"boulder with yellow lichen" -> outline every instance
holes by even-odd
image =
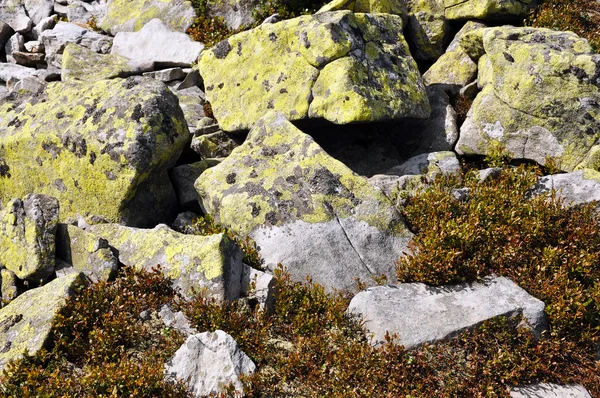
[[[233,36],[200,55],[199,68],[205,84],[207,98],[223,131],[247,130],[270,109],[280,112],[290,120],[319,119],[338,124],[357,122],[372,122],[410,117],[423,118],[429,117],[430,109],[420,74],[402,35],[402,17],[385,14],[355,14],[349,11],[336,11],[301,17],[273,24],[267,24]]]
[[[220,163],[201,174],[195,185],[204,208],[215,220],[242,236],[248,235],[254,239],[267,266],[273,268],[279,263],[283,264],[298,281],[310,274],[314,281],[330,288],[355,289],[355,278],[371,282],[371,277],[383,274],[390,280],[394,279],[395,262],[406,249],[412,235],[405,226],[398,212],[381,192],[373,189],[366,179],[353,173],[347,166],[330,156],[308,135],[299,130],[280,113],[270,112],[257,122],[243,145],[233,150],[232,154]]]
[[[15,197],[22,197],[29,193],[40,193],[58,198],[61,206],[61,220],[81,216],[98,216],[107,221],[139,226],[153,225],[175,215],[177,200],[167,175],[167,169],[173,166],[189,139],[189,132],[176,98],[165,85],[152,79],[140,78],[102,80],[93,84],[76,82],[51,83],[44,95],[39,95],[20,105],[8,101],[0,105],[0,201],[4,202]]]
[[[537,5],[538,0],[444,0],[445,10],[446,17],[450,20],[460,20],[477,19],[487,21],[511,20],[515,21],[526,16],[529,11]]]

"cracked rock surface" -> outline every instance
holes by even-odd
[[[308,273],[317,282],[328,288],[342,288],[355,291],[355,276],[366,282],[371,282],[371,276],[385,274],[390,281],[395,279],[395,263],[405,250],[412,235],[405,226],[399,214],[383,193],[373,188],[366,179],[355,174],[343,164],[331,157],[307,135],[296,128],[280,113],[270,112],[255,125],[244,144],[234,150],[231,155],[218,165],[205,171],[195,183],[202,205],[215,220],[242,236],[248,235],[256,241],[266,266],[273,269],[279,262],[288,268],[292,277],[302,281]]]
[[[401,16],[380,14],[355,14],[349,11],[336,11],[301,17],[275,24],[268,24],[230,37],[202,55],[199,64],[200,73],[204,77],[207,98],[223,131],[248,130],[268,109],[279,111],[292,121],[310,118],[323,119],[338,124],[357,122],[370,122],[410,117],[425,118],[429,116],[430,108],[421,77],[402,34],[403,24]]]
[[[529,10],[537,5],[538,0],[444,0],[446,18],[453,20],[479,19],[487,21],[508,20],[512,20],[526,16]]]
[[[562,171],[570,171],[586,167],[594,168],[600,159],[600,70],[600,55],[593,53],[587,41],[570,32],[557,32],[546,29],[499,27],[479,30],[485,54],[479,60],[479,83],[484,87],[476,98],[461,129],[456,149],[460,155],[482,154],[487,155],[502,143],[513,158],[533,160],[543,165],[550,157]]]

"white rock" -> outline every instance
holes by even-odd
[[[539,383],[533,385],[517,387],[513,387],[509,389],[510,395],[513,398],[591,398],[591,396],[587,390],[581,385],[568,385],[564,386],[547,383]]]
[[[242,280],[242,294],[252,300],[255,300],[261,310],[273,311],[275,300],[274,290],[275,282],[272,274],[257,270],[245,264],[244,265]]]
[[[588,203],[594,201],[600,201],[600,173],[591,169],[586,169],[569,173],[552,175],[539,178],[538,182],[533,191],[538,194],[545,193],[556,190],[558,197],[564,199],[567,206]]]
[[[0,63],[0,81],[8,82],[12,77],[12,79],[21,80],[26,77],[35,76],[39,76],[43,73],[41,71],[32,68],[28,68],[23,66],[10,63]]]
[[[384,343],[386,332],[398,335],[400,344],[408,348],[428,342],[432,342],[451,337],[476,326],[488,319],[499,316],[509,316],[522,313],[530,326],[538,336],[548,328],[544,312],[545,304],[530,295],[507,278],[487,278],[483,283],[464,284],[452,286],[432,287],[419,283],[409,283],[392,286],[379,286],[370,288],[356,295],[351,301],[348,309],[349,313],[364,317],[367,330],[373,334],[373,344]]]
[[[256,367],[252,361],[245,353],[241,351],[233,338],[223,331],[218,330],[214,333],[206,332],[190,336],[165,367],[166,378],[180,380],[187,383],[189,392],[195,397],[201,397],[221,392],[223,387],[232,383],[238,393],[242,393],[243,386],[239,379],[241,375],[253,373]]]
[[[48,17],[52,14],[54,4],[54,0],[24,0],[24,5],[28,15],[31,19],[34,25],[37,25],[39,22]]]

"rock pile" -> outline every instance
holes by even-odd
[[[122,265],[150,269],[159,264],[186,298],[201,289],[220,300],[232,301],[248,295],[268,311],[273,301],[272,271],[281,262],[296,281],[308,275],[327,288],[357,292],[356,278],[370,285],[383,275],[391,286],[373,287],[356,295],[348,311],[364,316],[377,344],[387,333],[396,333],[407,348],[453,336],[491,317],[522,313],[538,335],[545,330],[544,304],[505,278],[435,290],[420,284],[395,284],[395,265],[413,236],[401,216],[403,198],[441,173],[458,173],[460,157],[486,155],[502,144],[514,158],[545,164],[550,161],[566,174],[542,177],[532,193],[558,189],[568,206],[600,199],[600,58],[583,39],[572,33],[511,26],[536,5],[534,0],[409,0],[333,1],[316,14],[268,24],[235,35],[207,50],[184,33],[196,15],[190,3],[182,0],[154,1],[6,0],[0,3],[0,258],[2,299],[14,300],[0,311],[0,368],[12,358],[41,349],[49,336],[51,319],[78,284],[111,279]],[[256,367],[225,332],[198,333],[166,308],[164,318],[182,324],[189,338],[168,365],[169,377],[187,380],[194,395],[214,393],[230,381],[239,389],[239,375],[253,372]],[[203,236],[185,234],[195,217],[204,213],[232,232]],[[249,268],[233,236],[253,238],[264,261],[263,271]],[[233,26],[248,22],[248,5],[239,12],[225,5],[215,8]],[[559,392],[568,387],[541,385],[514,389],[510,395],[533,397],[540,388]],[[457,117],[457,102],[474,101],[463,124]]]

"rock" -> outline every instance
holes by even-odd
[[[0,310],[0,359],[0,369],[4,369],[8,362],[22,358],[24,354],[34,355],[49,343],[52,330],[52,324],[56,315],[65,304],[66,300],[75,293],[76,289],[85,283],[83,275],[79,274],[73,274],[55,280],[42,287],[30,290],[22,294]]]
[[[185,234],[190,234],[194,233],[193,226],[194,220],[198,218],[198,214],[191,211],[186,211],[179,214],[173,223],[172,222],[171,228],[176,231]]]
[[[533,190],[534,194],[548,193],[555,189],[558,198],[564,199],[566,206],[582,204],[600,200],[600,172],[590,169],[585,169],[569,173],[552,175],[540,177],[536,185]]]
[[[218,165],[219,161],[212,159],[207,159],[191,164],[178,166],[172,169],[169,174],[174,188],[178,196],[181,207],[186,208],[199,209],[198,198],[198,194],[194,187],[194,183],[203,172],[209,168]]]
[[[174,312],[168,305],[164,305],[159,312],[159,316],[167,327],[177,330],[184,334],[185,336],[189,336],[198,333],[198,331],[190,325],[189,320],[185,316],[182,311]]]
[[[175,96],[161,83],[151,79],[130,79],[102,80],[93,84],[73,82],[50,83],[43,95],[32,98],[26,106],[15,107],[9,102],[0,105],[0,202],[35,192],[53,196],[61,202],[61,221],[71,217],[96,215],[110,222],[117,222],[134,226],[149,226],[176,216],[177,199],[166,173],[175,163],[190,137]]]
[[[555,384],[545,383],[539,383],[528,386],[509,387],[510,398],[591,398],[591,396],[587,390],[581,385],[577,384],[564,386]]]
[[[355,174],[343,164],[331,157],[307,135],[296,128],[280,113],[270,112],[254,126],[245,142],[218,165],[205,171],[195,183],[203,207],[216,221],[243,237],[248,235],[255,240],[266,266],[272,270],[279,263],[283,263],[295,280],[303,280],[307,274],[312,276],[314,281],[328,288],[355,289],[355,276],[368,281],[375,275],[386,274],[391,280],[395,274],[395,263],[405,250],[412,235],[405,227],[398,213],[382,194],[372,189],[367,180]]]
[[[165,365],[165,377],[170,380],[177,379],[187,383],[189,391],[193,397],[201,397],[222,392],[224,386],[232,384],[239,395],[244,387],[239,379],[240,375],[248,375],[254,373],[255,365],[247,355],[241,351],[233,338],[223,331],[218,330],[213,333],[207,332],[189,336],[184,344],[175,354],[173,358]]]
[[[252,15],[254,9],[260,5],[260,0],[225,0],[223,1],[210,1],[207,5],[209,15],[215,17],[221,17],[229,29],[233,31],[249,25],[253,24],[255,21]]]
[[[84,47],[77,44],[69,43],[64,50],[62,58],[62,64],[61,77],[62,81],[67,81],[72,80],[93,83],[106,79],[112,79],[118,77],[128,77],[137,74],[141,74],[141,70],[131,65],[129,59],[119,55],[107,54],[99,54],[90,49]]]
[[[446,18],[449,20],[461,20],[478,19],[484,21],[519,21],[526,16],[529,11],[537,5],[537,0],[507,0],[503,1],[491,0],[444,0]]]
[[[28,42],[24,43],[24,47],[27,52],[36,53],[43,53],[44,51],[44,44],[38,41],[30,41]]]
[[[0,291],[1,289],[1,297],[4,302],[8,302],[14,299],[21,293],[19,287],[18,283],[18,279],[15,274],[11,271],[7,269],[0,270],[1,284]]]
[[[2,22],[6,23],[14,31],[18,33],[24,34],[30,31],[33,26],[33,22],[28,15],[22,0],[4,0],[0,5],[0,14],[2,17]]]
[[[481,170],[479,170],[479,181],[482,182],[489,180],[493,180],[497,179],[500,175],[502,171],[502,168],[495,167],[493,168],[488,168]]]
[[[478,29],[482,29],[487,27],[487,25],[481,22],[475,21],[467,21],[456,34],[451,42],[446,49],[446,52],[450,52],[455,51],[462,48],[461,39],[466,36],[470,33]]]
[[[67,7],[67,17],[68,21],[73,23],[88,24],[94,17],[96,21],[102,20],[106,15],[108,11],[108,4],[103,2],[99,3],[95,1],[91,3],[85,1],[69,0],[69,3]]]
[[[481,33],[485,55],[479,59],[479,83],[483,88],[476,98],[461,129],[456,149],[459,155],[481,154],[486,155],[500,144],[504,145],[507,151],[513,158],[533,160],[543,165],[549,157],[565,172],[586,167],[594,168],[600,162],[600,147],[596,142],[600,135],[600,55],[593,53],[587,41],[570,32],[558,32],[545,29],[501,27],[474,30]]]
[[[186,75],[181,68],[171,68],[167,69],[145,73],[144,76],[148,76],[160,81],[165,82],[165,83],[170,82],[174,80],[185,79]]]
[[[452,189],[451,193],[455,200],[459,202],[466,202],[469,198],[470,192],[470,188],[454,188],[456,189]]]
[[[204,79],[207,98],[223,131],[247,130],[270,109],[282,112],[290,121],[310,118],[322,119],[338,124],[357,122],[369,122],[410,117],[425,118],[429,116],[430,110],[419,72],[402,35],[402,19],[398,16],[382,14],[353,14],[346,10],[300,17],[274,24],[267,24],[231,37],[202,54],[199,63],[200,73]]]
[[[54,272],[55,237],[59,214],[59,204],[55,198],[36,194],[26,196],[24,200],[17,199],[11,200],[0,213],[0,264],[9,270],[15,273],[18,278],[37,282],[44,280]]]
[[[32,33],[35,38],[35,40],[39,40],[39,37],[41,34],[43,32],[50,29],[53,29],[57,21],[57,19],[55,15],[53,15],[43,19],[33,28]]]
[[[214,119],[208,117],[204,117],[198,121],[194,135],[197,136],[214,133],[220,131],[218,124]]]
[[[45,61],[44,63],[45,55],[42,53],[33,53],[13,51],[11,55],[17,64],[33,68],[45,66]]]
[[[486,320],[499,316],[512,316],[522,313],[529,325],[538,336],[547,329],[543,302],[531,296],[506,277],[488,278],[482,283],[462,284],[454,286],[431,287],[418,283],[407,283],[394,286],[376,286],[357,294],[350,302],[348,312],[364,318],[367,331],[373,334],[372,344],[384,343],[386,332],[398,335],[398,343],[408,349],[427,342],[433,342],[454,336],[466,330],[473,329]]]
[[[194,69],[188,69],[189,71],[186,76],[183,82],[176,86],[175,89],[179,91],[189,88],[200,88],[203,82],[201,77],[198,71]]]
[[[119,267],[119,260],[113,253],[108,244],[108,241],[75,226],[66,224],[60,224],[57,233],[57,246],[56,255],[67,263],[72,265],[77,272],[82,272],[94,282],[103,281],[107,281],[115,277]]]
[[[27,14],[32,21],[33,25],[37,25],[44,19],[51,16],[54,6],[54,0],[24,0],[24,6]]]
[[[430,61],[435,60],[443,54],[449,29],[449,25],[445,17],[443,0],[411,0],[407,31],[406,36],[411,49],[411,52],[416,59]]]
[[[88,227],[89,231],[107,240],[111,246],[117,249],[119,259],[124,265],[149,270],[159,265],[166,276],[173,280],[175,286],[187,299],[204,290],[213,297],[222,300],[232,301],[238,298],[240,294],[242,274],[242,253],[240,248],[223,234],[204,236],[181,234],[170,229],[166,225],[160,224],[153,229],[141,229],[126,227],[115,224],[99,224]]]
[[[278,13],[276,13],[266,18],[265,19],[261,24],[273,24],[281,21],[282,19]]]
[[[25,77],[18,81],[14,86],[13,90],[19,93],[23,91],[27,91],[33,94],[38,94],[44,91],[46,87],[46,82],[41,79],[37,77]]]
[[[182,110],[190,132],[192,132],[197,136],[197,127],[200,121],[206,117],[204,112],[205,96],[204,92],[199,88],[195,86],[188,88],[177,91],[173,92],[178,97],[180,106]]]
[[[25,50],[24,41],[24,37],[18,33],[13,34],[6,43],[4,47],[5,52],[7,57],[7,61],[11,63],[17,63],[11,53]]]
[[[143,69],[158,69],[171,66],[177,66],[188,67],[195,61],[204,47],[203,44],[193,41],[190,37],[183,33],[175,32],[171,31],[167,25],[159,19],[152,19],[138,32],[120,32],[115,36],[111,52],[111,54],[120,55],[130,59],[134,65],[138,65]]]
[[[191,144],[191,149],[205,159],[208,158],[220,158],[229,156],[233,150],[241,144],[242,139],[235,139],[235,137],[222,131],[216,131],[218,132],[200,135],[193,138]]]
[[[440,152],[422,154],[409,159],[402,164],[392,168],[385,173],[391,175],[403,176],[406,175],[425,175],[428,179],[433,180],[439,173],[446,175],[460,173],[460,164],[455,154],[450,151],[446,151]]]
[[[108,5],[108,9],[107,14],[98,24],[100,28],[114,35],[120,32],[130,32],[139,31],[147,23],[155,18],[159,18],[173,31],[184,33],[187,28],[191,26],[196,16],[195,12],[190,1],[184,0],[112,0]]]
[[[265,310],[269,312],[274,311],[275,299],[275,281],[273,275],[253,268],[245,264],[242,279],[242,295],[255,302],[261,310]]]
[[[443,88],[436,85],[426,87],[427,94],[432,111],[430,117],[424,120],[417,120],[413,119],[402,122],[401,126],[398,130],[402,133],[402,138],[401,142],[403,147],[409,147],[411,155],[441,151],[448,151],[453,149],[459,137],[459,130],[457,124],[457,115],[450,102],[450,98]]]
[[[5,45],[8,40],[14,33],[14,32],[10,26],[6,23],[0,20],[0,50],[4,48]]]
[[[320,8],[317,13],[321,13],[333,11],[348,10],[358,13],[377,13],[392,14],[401,16],[405,23],[408,13],[408,0],[334,0]]]

